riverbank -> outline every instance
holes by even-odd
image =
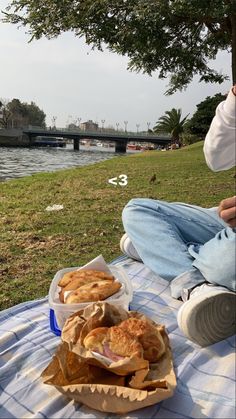
[[[30,145],[30,140],[28,136],[24,134],[22,134],[22,130],[12,128],[14,129],[0,129],[0,147],[29,147]]]
[[[106,160],[116,156],[114,149],[101,149],[97,147],[89,147],[82,146],[80,151],[74,151],[72,144],[67,144],[66,148],[43,147],[35,148],[18,148],[10,147],[0,148],[0,182],[15,178],[19,178],[37,173],[48,172],[54,172],[57,170],[66,169],[72,167],[84,166]]]
[[[82,265],[101,253],[108,262],[120,254],[119,241],[123,231],[121,215],[124,206],[132,197],[145,197],[170,201],[182,201],[207,207],[216,206],[223,197],[234,195],[234,169],[219,173],[214,173],[209,170],[204,160],[201,143],[197,143],[176,151],[152,151],[108,160],[92,165],[50,173],[37,174],[19,179],[11,180],[0,184],[0,229],[1,233],[0,256],[1,263],[0,270],[0,309],[7,308],[18,303],[47,295],[50,283],[56,271],[65,267]],[[114,186],[107,181],[122,174],[127,175],[128,182],[127,186]],[[62,211],[47,212],[45,208],[54,204],[64,205]],[[157,179],[156,183],[150,185],[149,180],[155,172]]]

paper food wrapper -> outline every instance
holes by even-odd
[[[91,261],[76,270],[80,271],[90,269],[92,269],[105,272],[111,275],[112,275],[112,273],[105,261],[102,255],[99,255]]]
[[[173,367],[172,357],[167,334],[164,327],[153,322],[162,335],[166,348],[164,355],[155,363],[150,363],[145,360],[134,357],[128,358],[115,362],[108,363],[101,358],[94,357],[94,354],[84,348],[82,344],[84,338],[90,330],[102,326],[111,327],[132,316],[142,319],[148,319],[143,314],[136,312],[128,312],[109,303],[101,302],[95,303],[72,315],[67,321],[62,331],[62,342],[51,362],[42,374],[43,383],[55,386],[59,391],[69,398],[101,411],[117,413],[124,413],[145,407],[159,402],[172,396],[176,385],[176,379]]]

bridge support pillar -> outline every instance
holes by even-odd
[[[115,144],[115,152],[123,152],[125,153],[126,151],[127,141],[121,140],[119,141],[118,139]]]
[[[74,138],[74,150],[79,150],[79,139],[78,138]]]

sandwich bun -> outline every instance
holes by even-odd
[[[120,323],[118,327],[127,332],[132,336],[136,337],[142,346],[144,351],[144,358],[150,362],[154,362],[158,361],[161,356],[165,353],[165,344],[161,334],[159,330],[150,322],[146,320],[142,320],[134,317],[130,317],[130,318]]]
[[[91,330],[88,334],[84,339],[83,343],[86,349],[88,349],[96,352],[103,353],[103,344],[108,332],[108,327],[98,327],[98,328]]]
[[[114,361],[117,361],[126,357],[136,356],[142,359],[143,355],[143,350],[142,346],[137,339],[117,326],[113,326],[109,328],[105,327],[100,327],[92,330],[88,334],[84,339],[83,344],[85,348],[91,351],[97,352],[106,357]]]

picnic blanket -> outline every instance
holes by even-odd
[[[176,318],[178,309],[182,303],[170,297],[169,283],[151,272],[143,264],[121,256],[114,263],[123,266],[132,281],[134,292],[134,296],[130,309],[142,312],[154,320],[165,325],[168,332],[173,353],[175,371],[177,378],[177,387],[173,397],[155,405],[123,415],[107,414],[91,409],[83,405],[67,399],[53,387],[43,384],[40,377],[41,373],[50,361],[61,339],[51,332],[49,324],[49,312],[48,299],[45,298],[20,304],[4,311],[0,312],[0,418],[119,418],[191,418],[235,418],[235,336],[205,348],[201,348],[186,339],[178,328]]]

